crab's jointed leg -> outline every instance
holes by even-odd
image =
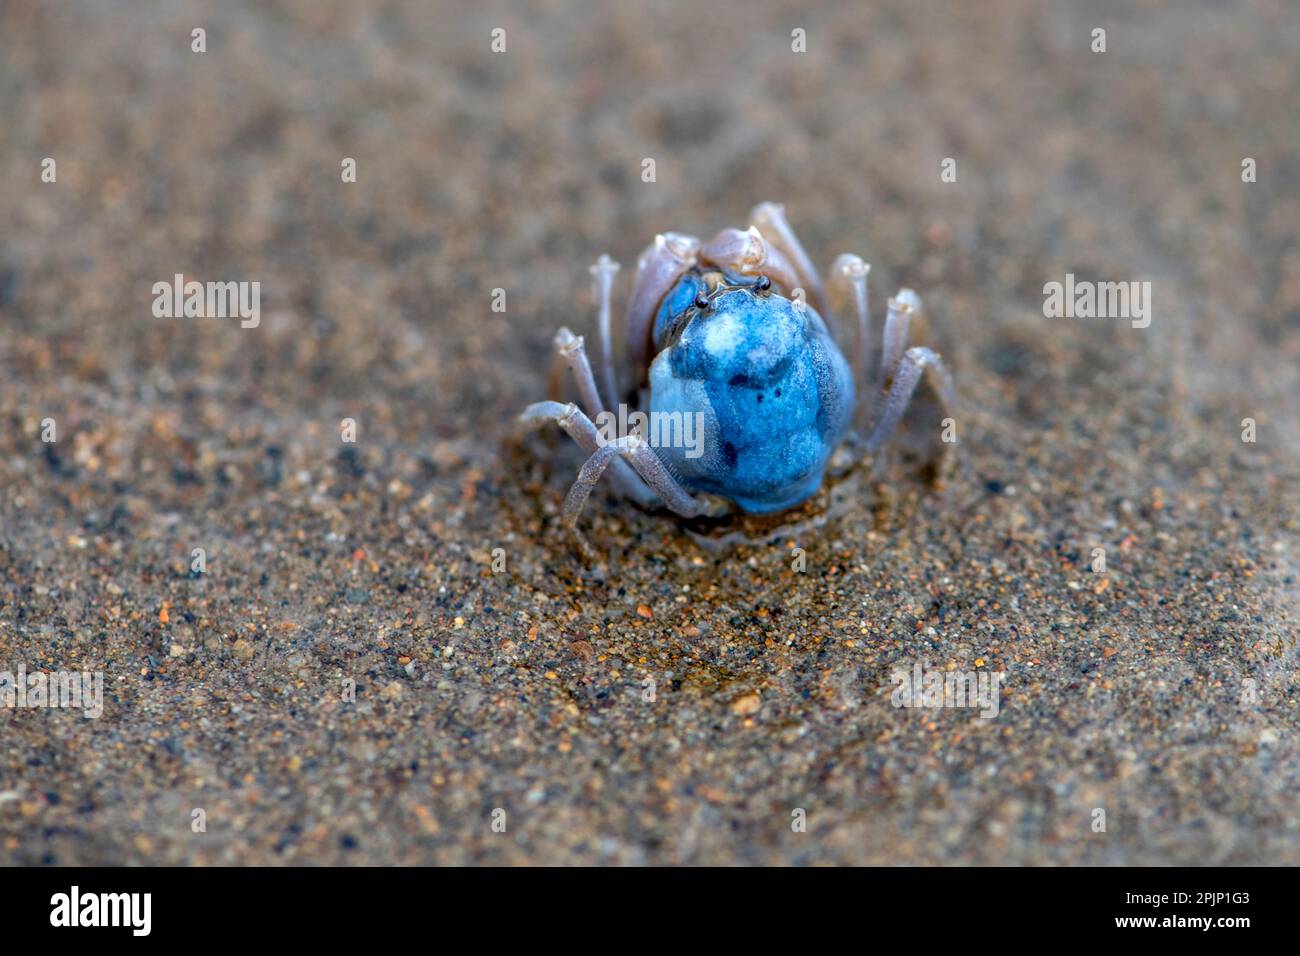
[[[837,341],[850,359],[857,390],[857,407],[855,417],[860,423],[875,405],[878,389],[871,387],[874,379],[871,369],[873,345],[869,307],[868,278],[871,266],[856,255],[842,254],[835,261],[831,269],[828,289],[831,303],[838,314],[852,313],[855,339],[851,344],[848,340],[849,323],[837,320],[835,326]]]
[[[878,375],[877,384],[878,389],[887,389],[896,373],[909,337],[909,327],[913,317],[919,314],[921,305],[919,297],[913,290],[904,288],[893,298],[889,299],[883,335],[881,363]]]
[[[955,411],[956,403],[952,379],[938,354],[926,347],[912,347],[904,353],[892,377],[892,384],[875,425],[864,446],[866,452],[873,453],[883,446],[899,423],[922,374],[926,374],[936,392],[945,411]]]
[[[554,341],[555,354],[569,366],[577,383],[581,400],[590,418],[599,420],[606,409],[601,397],[585,351],[583,337],[574,335],[568,328],[562,327],[557,331]],[[632,498],[639,503],[646,501],[649,496],[643,484],[625,462],[618,462],[611,477],[618,492]]]
[[[561,427],[587,455],[594,454],[600,447],[599,435],[595,426],[576,404],[551,401],[544,401],[530,404],[518,417],[518,427],[523,431],[540,428],[549,423],[554,423]]]
[[[581,400],[587,414],[592,417],[598,417],[605,409],[605,405],[600,394],[588,359],[585,352],[584,338],[573,333],[566,327],[561,327],[554,336],[553,345],[556,356],[568,366],[577,384]]]
[[[529,405],[519,417],[519,426],[524,430],[539,428],[553,422],[563,429],[588,456],[594,455],[601,450],[601,437],[595,425],[575,404],[552,401],[544,401]],[[626,463],[621,462],[611,476],[617,491],[632,499],[639,506],[648,510],[658,506],[659,500],[655,495]]]
[[[598,306],[598,327],[600,339],[600,365],[606,406],[610,409],[615,409],[622,396],[615,367],[611,308],[613,280],[621,266],[604,253],[589,269],[593,279],[593,294]]]
[[[708,505],[697,500],[675,480],[650,446],[639,435],[630,434],[600,447],[581,468],[574,484],[567,495],[562,510],[564,523],[574,529],[583,507],[591,491],[612,461],[629,462],[640,477],[658,496],[668,508],[683,517],[694,517],[708,512]]]

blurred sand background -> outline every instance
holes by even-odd
[[[103,670],[105,714],[0,710],[0,861],[23,864],[582,863],[1300,863],[1296,617],[1300,457],[1300,11],[1290,2],[533,4],[384,2],[6,3],[0,6],[0,667]],[[584,523],[607,562],[586,567],[558,528],[558,505],[582,458],[567,442],[537,437],[519,455],[502,449],[513,415],[545,394],[550,340],[558,324],[593,331],[587,266],[603,251],[630,267],[656,231],[714,232],[765,199],[781,200],[820,266],[847,250],[871,260],[875,306],[902,284],[918,289],[963,398],[957,473],[936,489],[903,454],[881,462],[850,509],[816,533],[715,555],[667,518],[594,494]],[[890,707],[890,671],[915,663],[1007,674],[999,717]],[[1044,318],[1042,287],[1065,276],[1153,282],[1153,324]],[[155,319],[151,286],[180,272],[196,280],[260,280],[262,321]],[[208,574],[189,574],[192,548],[206,549]],[[359,441],[340,443],[341,419],[356,419]],[[358,182],[340,182],[342,158],[357,159]],[[192,28],[207,29],[207,53],[190,52]],[[42,158],[57,159],[57,183],[40,182]],[[1090,570],[1092,548],[1107,549],[1106,575]],[[957,159],[957,182],[939,181],[944,157]],[[1242,158],[1257,160],[1258,182],[1242,183]],[[506,29],[507,52],[490,52],[493,28]],[[1096,26],[1107,29],[1107,52],[1089,50]],[[1241,442],[1244,417],[1256,419],[1258,442]]]

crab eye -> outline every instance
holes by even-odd
[[[772,284],[770,279],[765,275],[759,275],[755,284],[756,289],[761,292],[766,292],[770,289]]]
[[[707,309],[709,305],[709,301],[708,296],[703,292],[699,292],[694,299],[694,304],[696,308],[703,311]]]

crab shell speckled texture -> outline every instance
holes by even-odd
[[[689,273],[666,298],[655,323],[656,347],[662,348],[652,361],[650,372],[650,411],[664,415],[700,412],[704,431],[701,455],[692,458],[680,444],[659,448],[659,453],[675,476],[690,489],[724,496],[749,513],[769,513],[790,508],[812,495],[819,487],[826,463],[850,426],[854,404],[854,382],[848,365],[814,309],[775,293],[740,286],[722,292],[688,321],[674,342],[666,343],[666,331],[702,290],[703,279]]]

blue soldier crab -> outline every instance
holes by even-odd
[[[525,429],[556,422],[589,456],[565,500],[562,519],[573,530],[593,486],[607,473],[618,492],[647,510],[662,506],[686,518],[741,512],[764,515],[795,507],[818,491],[833,452],[843,444],[863,453],[875,453],[894,432],[922,375],[927,375],[945,410],[956,406],[951,377],[937,354],[925,347],[908,347],[909,324],[921,308],[917,294],[906,288],[888,303],[879,359],[874,360],[868,303],[868,265],[854,254],[837,257],[825,287],[778,204],[765,202],[752,210],[749,230],[725,229],[707,243],[680,233],[662,234],[641,254],[626,314],[622,354],[615,350],[611,301],[617,264],[605,255],[592,267],[600,337],[597,380],[580,337],[561,327],[554,340],[556,355],[574,374],[583,408],[550,400],[528,406],[519,419]],[[617,436],[607,434],[613,409],[629,397],[650,414],[673,422],[699,420],[703,434],[693,453],[680,441],[650,443],[641,429]]]

